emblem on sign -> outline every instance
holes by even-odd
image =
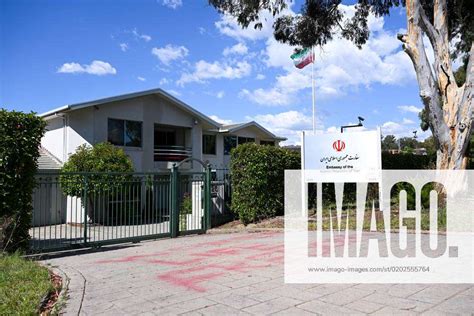
[[[333,149],[339,152],[340,152],[345,149],[345,142],[340,140],[338,140],[333,142]]]

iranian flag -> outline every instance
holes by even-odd
[[[314,55],[312,52],[311,48],[306,48],[296,53],[290,56],[290,57],[293,61],[295,66],[300,69],[304,68],[307,65],[314,61]]]

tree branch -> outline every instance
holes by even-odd
[[[403,35],[398,35],[398,39],[404,43],[403,48],[410,58],[414,66],[420,90],[420,95],[429,115],[429,122],[435,139],[441,144],[445,144],[449,143],[449,130],[447,125],[444,120],[442,105],[439,95],[438,83],[435,79],[427,56],[423,41],[422,34],[420,10],[421,6],[419,0],[406,0],[407,16],[407,29],[408,33]]]
[[[433,25],[430,21],[424,9],[421,4],[422,3],[417,2],[419,7],[418,9],[420,17],[420,26],[422,29],[426,34],[435,52],[435,56],[437,55],[436,53],[438,50],[437,40],[436,39],[439,34]]]
[[[462,92],[462,97],[460,101],[460,105],[458,110],[457,117],[459,124],[457,127],[460,131],[457,135],[457,149],[461,152],[466,152],[469,145],[474,125],[474,78],[474,43],[472,43],[469,55],[470,54],[466,71],[466,80],[464,84],[460,89]]]

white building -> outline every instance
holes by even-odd
[[[229,154],[233,147],[246,142],[277,146],[284,138],[276,136],[254,121],[240,124],[222,125],[171,95],[161,89],[155,89],[133,93],[65,106],[40,114],[47,122],[47,131],[41,142],[44,152],[57,162],[62,163],[82,144],[94,144],[107,141],[122,148],[131,157],[136,172],[159,171],[171,168],[172,164],[189,157],[196,158],[211,164],[213,168],[228,168],[230,159]],[[190,163],[183,168],[198,170],[201,167],[197,164]]]

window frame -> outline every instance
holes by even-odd
[[[142,148],[143,146],[143,121],[131,120],[124,119],[118,118],[108,117],[107,122],[107,141],[116,146],[130,148]],[[141,123],[140,124],[140,145],[138,146],[131,146],[126,144],[127,134],[127,122]],[[117,121],[121,121],[122,125],[123,132],[122,135],[122,144],[115,144],[110,141],[109,132],[109,124],[111,120]]]
[[[217,154],[217,135],[213,134],[202,134],[202,153],[203,155],[207,155],[216,156]],[[213,153],[209,153],[205,152],[205,141],[204,141],[206,137],[211,137],[213,138],[214,148]]]
[[[249,143],[256,143],[256,139],[255,137],[251,137],[237,136],[237,146],[242,144]],[[245,141],[241,143],[239,140],[241,139],[244,140],[245,138]],[[248,141],[251,140],[253,141]]]
[[[225,156],[229,156],[232,149],[237,147],[238,145],[238,136],[234,135],[224,135],[223,144],[223,151]],[[226,138],[234,138],[235,140],[235,146],[232,146],[226,154]]]

